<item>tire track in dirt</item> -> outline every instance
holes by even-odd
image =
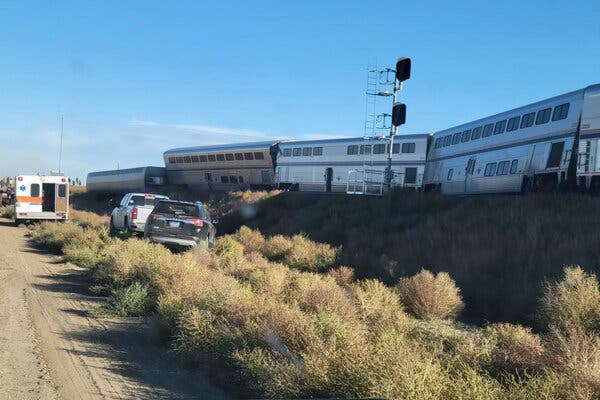
[[[11,227],[9,221],[0,219],[0,389],[0,398],[23,399],[129,399],[137,398],[154,399],[227,399],[227,395],[209,382],[203,371],[184,368],[173,354],[156,343],[150,324],[143,319],[128,318],[124,319],[93,315],[106,300],[89,292],[85,270],[73,265],[61,263],[58,258],[29,247],[25,237],[26,229]]]

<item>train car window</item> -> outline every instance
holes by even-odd
[[[172,164],[176,163],[176,158],[174,157],[169,157],[168,160],[169,163]]]
[[[482,137],[488,137],[492,135],[493,129],[494,124],[489,124],[484,126]]]
[[[406,169],[405,167],[405,172],[404,183],[407,184],[415,184],[416,182],[417,168],[413,167],[407,167]]]
[[[220,179],[221,179],[221,183],[229,183],[229,177],[227,176],[221,176]]]
[[[217,161],[216,160],[216,156],[214,154],[210,154],[209,156],[208,154],[208,161],[213,162]]]
[[[461,137],[461,133],[459,132],[460,133],[456,133],[453,135],[452,144],[453,145],[460,143]]]
[[[243,154],[244,153],[235,153],[234,157],[236,158],[234,159],[239,161],[244,159]],[[291,153],[291,150],[290,151]]]
[[[400,152],[400,145],[399,143],[395,143],[394,142],[393,147],[392,153],[395,154],[399,154]]]
[[[497,168],[496,175],[507,175],[509,171],[510,165],[510,161],[501,161],[503,162],[499,162]]]
[[[238,176],[238,180],[240,184],[243,184],[244,182],[244,180],[243,176]]]
[[[531,112],[533,113],[530,113],[523,115],[521,120],[520,129],[522,129],[527,128],[532,126],[535,118],[535,112]]]
[[[540,125],[549,122],[552,108],[547,108],[542,110],[538,111],[537,116],[535,122],[536,125]]]
[[[323,152],[323,147],[314,147],[313,150],[313,156],[322,156]]]
[[[302,149],[302,155],[305,156],[312,156],[312,147],[306,147]]]
[[[452,135],[447,135],[444,139],[444,147],[446,147],[450,145],[452,140]]]
[[[184,156],[184,162],[187,163],[191,163],[191,156]]]
[[[436,149],[441,147],[442,143],[442,138],[439,138],[435,140],[435,146],[434,146]]]
[[[301,156],[301,152],[302,152],[301,148],[293,148],[293,155],[294,157],[299,156]]]
[[[373,146],[373,154],[384,154],[386,149],[386,148],[385,144],[376,144],[374,145]]]
[[[562,156],[564,149],[564,141],[552,143],[549,156],[548,157],[547,164],[546,168],[552,168],[559,167]]]
[[[518,165],[518,159],[513,159],[515,160],[512,160],[510,168],[510,174],[516,174]]]
[[[347,146],[347,155],[354,155],[358,154],[358,145],[351,145]]]
[[[493,162],[495,163],[490,163],[486,164],[485,170],[484,172],[484,176],[490,176],[495,175],[497,164],[497,163]]]
[[[448,170],[447,176],[447,180],[451,180],[453,175],[453,170],[452,168]]]
[[[364,154],[371,154],[371,145],[360,145],[359,152],[361,155]]]
[[[284,149],[283,150],[283,156],[286,157],[290,157],[292,154],[292,149],[288,148]],[[237,158],[237,154],[236,155],[236,160]],[[241,155],[241,153],[237,153],[239,154]],[[242,158],[243,160],[243,157]]]
[[[238,183],[238,179],[237,176],[229,176],[229,179],[230,183]]]
[[[495,125],[494,131],[494,135],[496,135],[501,134],[505,132],[506,124],[507,120],[503,120],[498,122]]]
[[[402,146],[402,153],[415,153],[416,145],[414,142],[410,142],[408,143],[403,143]]]
[[[228,161],[233,161],[234,159],[234,154],[232,153],[229,153],[225,154],[225,159]]]
[[[198,163],[199,161],[199,156],[194,156],[190,157],[192,158],[192,163]]]
[[[519,126],[520,120],[520,116],[515,117],[508,119],[507,132],[509,132],[517,130]]]
[[[66,191],[67,193],[66,185],[64,184],[60,184],[58,187],[58,197],[62,198],[66,197]]]
[[[36,183],[32,184],[31,183],[30,192],[31,197],[40,197],[40,185]]]
[[[217,154],[216,157],[217,161],[221,162],[224,161],[225,161],[225,157],[224,154]]]
[[[182,163],[184,162],[184,158],[182,157],[176,157],[176,162],[178,163]]]
[[[258,160],[264,160],[264,153],[260,152],[255,152],[254,155],[255,159]]]
[[[570,103],[566,103],[555,107],[554,110],[552,117],[552,121],[562,120],[567,118]]]
[[[471,130],[467,130],[462,132],[461,142],[466,142],[470,141],[471,135]]]
[[[471,140],[476,140],[480,138],[482,133],[482,127],[477,127],[472,130]]]
[[[207,162],[207,156],[205,155],[200,155],[199,157],[199,161],[202,162]]]
[[[254,158],[254,156],[252,152],[246,152],[248,153],[244,153],[244,159],[247,160],[253,160]],[[294,148],[294,154],[295,152],[296,148],[295,150]],[[295,153],[294,155],[296,155]]]

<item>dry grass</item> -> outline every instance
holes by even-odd
[[[256,215],[251,220],[234,214],[221,220],[220,232],[234,231],[242,224],[261,231],[265,236],[305,234],[312,240],[342,247],[340,264],[353,266],[358,279],[377,278],[393,286],[402,277],[418,273],[422,267],[435,272],[447,271],[460,287],[466,307],[461,315],[469,320],[534,324],[544,280],[559,279],[564,265],[577,263],[589,271],[599,272],[596,226],[600,225],[600,209],[596,198],[576,195],[488,196],[456,197],[414,193],[398,193],[389,198],[360,197],[337,195],[319,197],[298,193],[285,193],[258,203]]]
[[[403,302],[414,316],[423,319],[429,319],[438,318],[442,319],[455,318],[460,312],[464,306],[460,293],[460,290],[450,276],[446,272],[441,272],[436,275],[427,270],[423,269],[417,274],[408,278],[402,278],[398,284],[397,289]]]
[[[175,351],[191,361],[208,365],[227,386],[237,385],[245,397],[343,397],[405,399],[523,399],[532,398],[593,399],[599,397],[600,339],[592,330],[565,325],[539,337],[521,326],[500,324],[481,329],[429,318],[455,316],[461,306],[460,292],[448,275],[424,271],[401,282],[399,291],[376,280],[354,280],[348,268],[335,269],[326,274],[300,271],[285,264],[297,243],[290,238],[282,238],[287,250],[277,253],[281,263],[270,261],[262,253],[270,239],[249,230],[221,238],[213,250],[201,249],[176,255],[162,247],[137,239],[121,240],[104,236],[104,228],[82,221],[63,224],[40,224],[32,238],[40,244],[80,254],[88,243],[94,243],[84,257],[96,280],[111,289],[113,306],[122,316],[156,312]],[[585,285],[574,285],[568,296],[579,298],[598,282],[594,276],[583,275]],[[570,286],[571,272],[566,270],[563,282],[555,283],[556,287]],[[406,313],[405,308],[413,313],[427,319],[418,321]],[[317,248],[303,238],[300,247]]]

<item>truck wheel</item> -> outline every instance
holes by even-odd
[[[17,228],[22,222],[22,221],[18,219],[16,219],[14,220],[14,224]]]
[[[114,226],[113,219],[111,216],[110,220],[109,229],[109,235],[111,236],[115,236],[117,233],[117,231],[115,227]]]

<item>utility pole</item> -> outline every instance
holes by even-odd
[[[62,161],[62,157],[63,137],[63,130],[64,120],[63,122],[64,117],[65,116],[61,115],[60,124],[60,138],[59,157],[59,161],[58,170],[59,176],[61,173]]]
[[[397,101],[397,93],[402,90],[404,80],[410,79],[411,67],[411,59],[402,57],[396,62],[395,79],[392,99],[392,123],[390,127],[388,157],[385,178],[385,183],[390,191],[393,177],[392,162],[394,138],[397,134],[397,127],[405,123],[406,117],[406,105]]]

